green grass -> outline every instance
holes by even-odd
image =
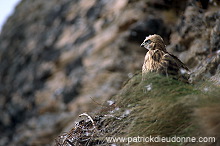
[[[197,118],[194,114],[194,110],[200,108],[215,105],[220,105],[219,97],[220,93],[219,87],[209,82],[203,82],[193,85],[180,82],[176,80],[155,74],[148,74],[145,81],[142,81],[141,75],[137,75],[127,82],[127,83],[118,94],[110,99],[116,101],[115,107],[119,107],[121,109],[119,111],[115,111],[110,118],[106,119],[107,125],[111,131],[104,136],[126,136],[124,137],[133,136],[144,136],[142,137],[151,136],[164,136],[168,137],[177,136],[199,136],[201,127],[198,123]],[[126,117],[122,117],[124,111],[129,110],[130,112]],[[170,145],[183,145],[180,143],[173,143]],[[146,85],[147,87],[151,86],[151,90],[147,90]],[[100,114],[106,114],[105,112]]]

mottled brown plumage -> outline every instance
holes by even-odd
[[[186,65],[181,62],[177,57],[167,52],[166,47],[162,38],[158,35],[151,35],[147,37],[141,45],[141,47],[144,47],[149,50],[148,51],[145,57],[144,63],[142,67],[142,72],[143,80],[146,73],[151,72],[156,72],[164,75],[173,77],[173,78],[184,82],[188,82],[189,76],[189,70],[186,66]]]

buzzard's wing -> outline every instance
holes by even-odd
[[[188,71],[189,73],[189,69],[175,56],[168,53],[165,53],[161,59],[160,63],[161,65],[161,66],[158,71],[163,74],[166,75],[171,76],[179,80],[186,82],[188,82],[189,76]]]
[[[171,54],[169,54],[178,64],[179,66],[189,72],[190,70],[189,71],[188,67],[186,67],[184,63],[183,63],[175,56]]]

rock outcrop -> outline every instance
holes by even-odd
[[[0,36],[0,112],[1,116],[0,121],[0,145],[41,145],[52,144],[55,137],[70,127],[76,117],[83,112],[95,112],[99,107],[96,103],[102,103],[117,93],[125,81],[133,77],[136,72],[140,71],[146,51],[138,46],[148,34],[158,34],[162,36],[168,46],[170,52],[174,53],[185,63],[190,67],[193,72],[192,79],[193,82],[203,79],[210,79],[219,85],[220,59],[219,60],[220,34],[220,22],[218,19],[220,15],[218,1],[213,1],[209,3],[209,7],[204,7],[202,2],[202,8],[195,1],[161,0],[157,1],[131,0],[58,0],[48,1],[40,0],[36,1],[32,0],[22,0],[4,26]]]

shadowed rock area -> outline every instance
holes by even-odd
[[[179,57],[192,71],[191,80],[195,85],[200,81],[210,82],[216,86],[220,86],[220,20],[219,2],[214,0],[207,4],[203,1],[153,0],[136,0],[60,0],[46,1],[22,0],[5,24],[0,35],[0,145],[49,145],[54,144],[54,140],[59,135],[70,130],[74,126],[74,122],[81,113],[99,113],[102,104],[111,98],[118,97],[119,102],[123,103],[119,93],[126,89],[125,85],[128,80],[134,77],[136,73],[141,71],[146,50],[139,47],[146,36],[152,34],[159,34],[164,38],[168,51]],[[219,114],[208,105],[195,111],[196,115],[202,120],[201,124],[204,129],[212,127],[212,121],[219,123]],[[216,129],[207,131],[208,135],[216,134]],[[139,125],[137,121],[136,126],[130,124],[130,130]],[[127,85],[131,89],[136,86]],[[134,98],[140,96],[133,93]],[[175,134],[175,130],[171,131],[171,135]],[[109,127],[113,130],[117,127]],[[177,93],[182,92],[177,89]],[[216,115],[209,114],[213,112]],[[162,105],[154,106],[161,107]]]

